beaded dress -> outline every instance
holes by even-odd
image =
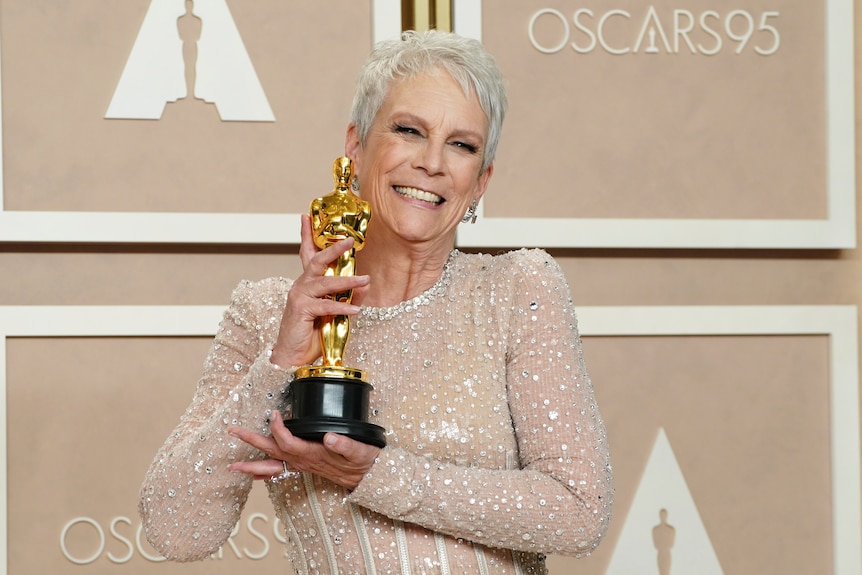
[[[277,482],[266,482],[272,503],[286,531],[292,568],[300,574],[456,574],[546,573],[544,554],[586,555],[595,547],[608,529],[613,493],[606,435],[583,360],[574,311],[566,281],[557,263],[542,250],[521,250],[495,256],[463,253],[453,251],[437,284],[418,297],[391,308],[365,308],[353,319],[344,364],[364,370],[373,386],[369,421],[387,429],[387,444],[365,478],[351,491],[309,473]],[[266,457],[262,453],[227,434],[228,426],[238,425],[267,434],[270,414],[279,406],[293,373],[269,362],[291,281],[280,277],[257,282],[242,281],[235,290],[209,354],[191,404],[154,459],[142,486],[140,508],[148,540],[166,557],[181,561],[204,559],[224,543],[238,519],[252,485],[251,477],[227,470],[232,461]]]

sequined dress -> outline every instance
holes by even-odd
[[[370,421],[387,429],[387,447],[353,492],[311,474],[267,484],[275,511],[285,527],[293,570],[302,574],[546,573],[544,554],[586,555],[599,543],[607,528],[614,494],[605,431],[585,367],[568,287],[557,263],[542,250],[521,250],[495,256],[453,252],[439,281],[422,295],[392,308],[366,308],[353,319],[344,364],[365,370],[372,385]],[[293,374],[269,362],[291,280],[272,278],[258,282],[243,281],[235,290],[209,353],[191,405],[154,459],[142,486],[140,508],[148,540],[165,556],[181,562],[206,558],[224,543],[239,517],[252,485],[250,477],[226,470],[230,462],[265,455],[226,434],[228,426],[239,425],[268,434],[269,416],[278,406]]]

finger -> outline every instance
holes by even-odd
[[[370,465],[380,452],[380,448],[357,441],[346,436],[334,433],[327,433],[324,437],[323,443],[328,451],[343,458],[349,462],[361,466]]]
[[[265,453],[272,457],[278,455],[278,446],[274,439],[237,427],[232,427],[228,429],[229,435],[235,437]]]
[[[299,286],[294,286],[303,294],[314,299],[318,299],[348,291],[364,287],[370,284],[370,277],[367,275],[357,275],[355,276],[322,276],[302,282]]]
[[[284,470],[284,465],[281,460],[273,459],[265,459],[267,460],[245,461],[232,463],[228,468],[230,472],[244,473],[252,475],[256,478],[268,478],[281,474]]]
[[[320,276],[312,278],[308,276],[298,279],[294,284],[288,294],[285,312],[289,317],[309,322],[320,316],[344,314],[348,316],[359,312],[358,303],[347,302],[345,295],[370,284],[370,277],[366,275],[350,276]]]
[[[329,265],[338,260],[340,256],[353,247],[355,240],[351,237],[346,237],[335,242],[323,249],[315,253],[309,263],[311,266],[321,266],[320,275]]]
[[[271,417],[270,425],[270,429],[273,434],[285,432],[290,433],[284,424],[283,416],[281,414],[279,410],[273,410]]]
[[[271,419],[270,428],[273,440],[281,452],[285,454],[285,459],[290,458],[301,458],[307,451],[309,442],[293,435],[285,426],[282,417],[278,411],[274,411]]]
[[[318,250],[313,240],[311,219],[309,214],[301,214],[301,241],[299,255],[304,270],[306,268],[308,263]]]
[[[352,440],[342,435],[330,432],[331,433],[326,433],[323,439],[323,443],[329,452],[345,457],[349,452],[349,446]]]
[[[365,476],[375,461],[380,452],[379,448],[359,442],[348,437],[328,432],[324,438],[323,444],[331,459],[330,473],[322,473],[330,480],[349,489],[354,489]]]
[[[334,262],[342,254],[353,246],[355,240],[351,237],[347,237],[336,242],[321,250],[319,249],[314,240],[311,219],[308,214],[302,214],[301,219],[301,234],[300,255],[301,261],[305,270],[309,270],[311,265],[316,264],[312,271],[316,275],[320,275],[330,262]]]

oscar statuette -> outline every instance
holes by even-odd
[[[283,420],[285,425],[295,436],[318,441],[328,432],[342,434],[364,443],[382,447],[386,445],[385,429],[367,421],[371,384],[365,381],[365,373],[361,370],[344,366],[343,359],[350,328],[350,319],[348,315],[325,316],[319,319],[318,330],[322,354],[321,364],[299,367],[287,397],[289,418]],[[326,276],[351,276],[355,274],[355,252],[363,247],[368,223],[371,218],[370,205],[351,192],[352,162],[348,157],[340,157],[334,163],[335,188],[330,194],[312,201],[310,211],[314,243],[320,250],[348,237],[354,237],[353,247],[342,254],[326,271]],[[327,296],[336,301],[350,303],[353,289]]]

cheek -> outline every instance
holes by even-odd
[[[459,182],[468,181],[477,182],[482,172],[482,158],[472,155],[466,156],[462,154],[453,154],[451,160],[452,173],[455,174]]]
[[[388,173],[385,166],[379,159],[372,159],[372,156],[365,156],[372,163],[366,163],[360,175],[360,195],[366,199],[370,199],[386,195],[389,188],[389,182]]]
[[[471,165],[466,167],[460,172],[456,181],[459,191],[466,195],[473,195],[479,184],[479,180],[475,166]]]
[[[365,166],[364,170],[370,177],[377,178],[387,175],[399,162],[399,155],[397,150],[391,146],[381,145],[380,144],[366,150],[362,157],[365,159]]]

